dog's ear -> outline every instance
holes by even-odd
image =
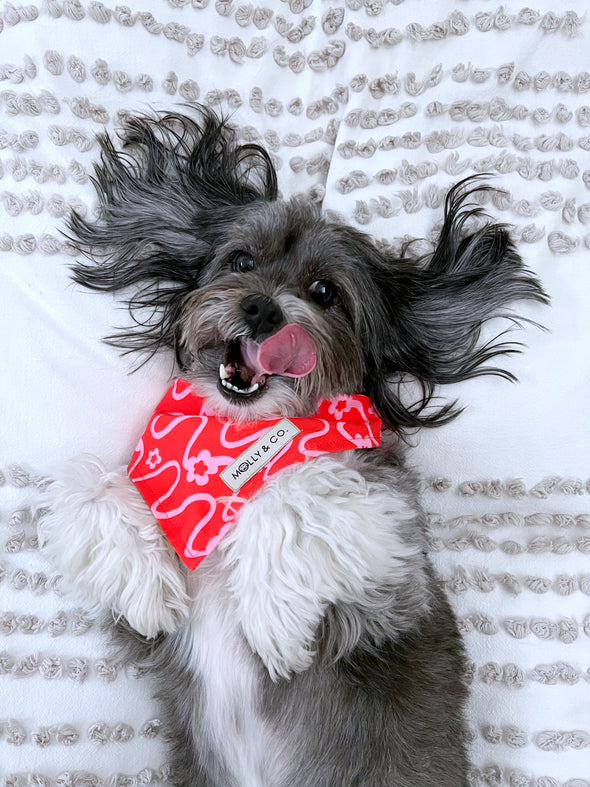
[[[432,402],[436,386],[487,374],[495,374],[514,380],[514,374],[488,362],[498,356],[519,352],[522,345],[505,340],[503,333],[482,345],[478,341],[483,323],[494,317],[505,317],[518,325],[520,318],[505,309],[512,301],[529,300],[547,303],[548,299],[539,282],[525,267],[503,225],[487,223],[472,234],[464,234],[465,222],[483,213],[481,207],[471,199],[475,192],[488,188],[471,178],[457,184],[449,193],[446,201],[444,222],[434,253],[428,258],[411,262],[405,259],[388,261],[389,275],[385,275],[379,287],[388,326],[381,345],[371,360],[367,386],[374,403],[389,423],[401,426],[436,425],[454,417],[459,411],[454,402],[435,409]],[[417,383],[419,394],[416,401],[409,405],[403,404],[399,389],[407,377]]]
[[[91,289],[114,292],[130,286],[136,287],[128,306],[138,325],[132,331],[108,338],[111,342],[130,349],[154,351],[161,346],[175,346],[174,328],[180,304],[188,292],[195,289],[200,272],[212,255],[229,223],[236,220],[244,206],[259,200],[275,200],[277,196],[276,172],[267,151],[255,144],[238,144],[235,132],[227,122],[205,107],[192,106],[192,117],[171,113],[155,117],[141,116],[129,118],[121,133],[119,150],[107,134],[99,135],[101,155],[93,180],[99,200],[99,219],[90,222],[74,212],[68,221],[69,239],[89,261],[73,266],[73,280]],[[149,307],[152,315],[147,317],[141,307]]]

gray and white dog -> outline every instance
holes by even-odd
[[[171,735],[173,784],[189,787],[465,787],[468,767],[464,744],[464,654],[455,619],[426,554],[426,524],[413,474],[404,466],[399,437],[405,429],[444,423],[458,413],[455,403],[434,408],[435,387],[483,374],[511,375],[487,362],[519,348],[500,339],[478,344],[481,326],[515,300],[547,301],[539,282],[525,269],[504,227],[487,221],[468,234],[464,224],[482,212],[473,194],[486,184],[464,180],[449,192],[439,241],[432,255],[415,261],[382,253],[366,235],[322,216],[318,207],[301,199],[279,200],[275,170],[268,154],[256,144],[239,144],[234,128],[206,108],[192,107],[188,116],[174,113],[128,120],[120,149],[105,134],[95,180],[101,211],[97,221],[71,216],[71,236],[87,260],[74,266],[74,280],[97,291],[122,292],[135,319],[133,327],[109,339],[131,352],[171,351],[180,373],[222,418],[241,421],[310,415],[319,401],[343,394],[365,394],[382,420],[387,433],[381,447],[323,455],[278,474],[241,508],[236,525],[193,573],[182,567],[126,472],[110,472],[91,456],[72,463],[50,484],[41,537],[68,580],[91,603],[114,614],[116,636],[125,655],[152,669]],[[301,325],[313,344],[317,360],[312,370],[298,377],[258,368],[248,349],[289,324]],[[417,402],[401,396],[406,380],[413,379]]]

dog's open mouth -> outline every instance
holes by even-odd
[[[278,375],[294,378],[303,377],[312,371],[316,363],[316,354],[314,345],[307,331],[295,322],[284,326],[276,333],[259,343],[250,338],[241,337],[228,343],[226,360],[219,366],[219,384],[222,391],[230,397],[247,398],[261,393],[271,375]]]
[[[219,383],[224,392],[242,397],[248,397],[262,390],[266,382],[266,375],[248,366],[244,360],[241,348],[242,342],[239,340],[229,342],[226,362],[219,365]]]

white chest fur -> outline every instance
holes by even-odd
[[[227,772],[224,777],[235,779],[231,784],[253,787],[273,787],[278,781],[280,766],[273,753],[279,754],[271,731],[258,712],[259,681],[257,660],[243,635],[235,609],[235,603],[225,587],[225,573],[213,554],[208,567],[202,566],[194,580],[190,631],[189,636],[192,640],[190,669],[200,676],[202,684],[202,701],[200,725]]]

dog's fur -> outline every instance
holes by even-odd
[[[368,394],[389,433],[382,447],[320,457],[279,474],[242,508],[235,526],[193,574],[183,570],[126,474],[108,472],[97,459],[81,458],[50,485],[41,535],[68,579],[91,602],[115,613],[119,640],[128,655],[153,669],[170,734],[175,785],[186,787],[462,787],[468,781],[462,717],[465,696],[463,651],[455,620],[426,554],[426,526],[413,474],[404,466],[397,437],[406,428],[443,423],[457,414],[455,403],[434,408],[435,386],[487,373],[512,376],[486,362],[519,348],[501,339],[477,345],[481,325],[517,299],[547,300],[539,283],[524,267],[504,227],[488,222],[467,234],[465,224],[482,216],[474,193],[486,184],[463,182],[449,192],[439,242],[431,257],[414,261],[381,253],[367,236],[323,217],[317,207],[301,199],[279,200],[275,172],[267,152],[255,145],[239,145],[232,127],[205,108],[194,107],[191,118],[177,114],[129,119],[120,152],[107,135],[101,138],[102,154],[95,180],[102,214],[95,223],[74,214],[69,222],[72,238],[89,260],[74,267],[74,280],[96,290],[126,293],[135,325],[109,339],[130,351],[153,352],[165,348],[175,354],[178,369],[215,411],[235,421],[313,413],[317,400],[345,393]],[[235,393],[221,386],[218,370],[234,352],[240,336],[262,339],[287,323],[299,323],[311,337],[318,357],[314,370],[299,379],[269,374],[253,394]],[[401,396],[408,378],[417,383],[417,402]],[[254,317],[243,307],[246,297],[257,304]]]

